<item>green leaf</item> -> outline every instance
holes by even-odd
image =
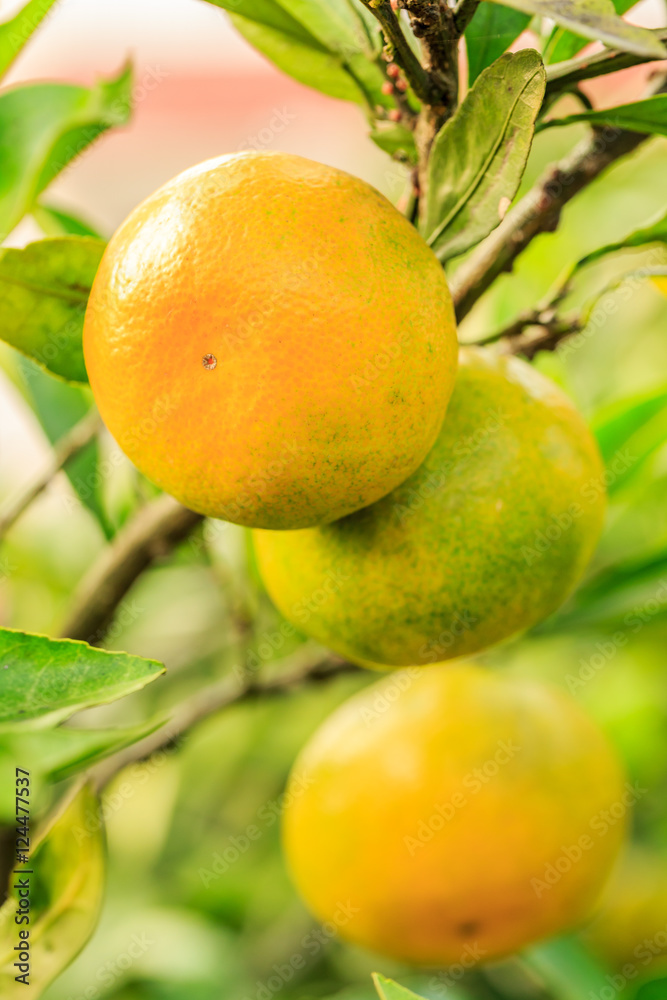
[[[639,394],[616,401],[603,409],[597,412],[591,424],[603,459],[607,464],[618,454],[647,423],[667,408],[667,387],[664,386],[646,393]]]
[[[618,493],[636,478],[650,460],[667,443],[667,387],[663,386],[655,390],[618,401],[598,412],[592,425],[602,456],[609,471],[607,489],[610,496]]]
[[[535,120],[540,108],[545,88],[545,71],[539,54],[534,49],[525,49],[516,54],[505,54],[480,75],[454,116],[445,124],[436,137],[430,159],[427,203],[422,232],[429,243],[442,261],[462,253],[481,240],[498,225],[506,208],[518,189],[531,146]]]
[[[163,673],[165,668],[161,663],[131,655],[94,648],[83,642],[64,639],[56,640],[43,636],[0,628],[0,731],[16,731],[17,727],[42,728],[55,725],[80,710],[115,700],[142,688]]]
[[[24,377],[26,395],[49,441],[53,445],[89,412],[93,404],[92,393],[88,388],[53,377],[27,358],[22,358],[21,366]],[[94,440],[71,459],[64,470],[72,485],[79,500],[94,514],[107,538],[113,537],[113,531],[103,501],[103,484],[106,477],[98,468],[100,450],[98,442]]]
[[[280,69],[301,83],[310,86],[332,97],[361,104],[367,104],[363,92],[336,55],[317,45],[303,42],[284,33],[232,13],[231,20],[235,27],[252,46],[256,48]]]
[[[565,937],[536,945],[521,953],[522,962],[536,977],[537,981],[543,983],[547,994],[555,1000],[590,1000],[591,995],[604,996],[604,990],[609,987],[605,971],[595,961],[584,947],[575,938]]]
[[[37,197],[60,172],[102,133],[112,127],[126,124],[130,117],[132,81],[131,68],[124,68],[117,78],[100,82],[91,89],[73,85],[37,83],[9,89],[0,94],[0,240],[4,239],[26,213],[30,212]]]
[[[667,135],[667,94],[658,94],[644,100],[603,110],[586,111],[559,118],[548,119],[540,123],[539,130],[553,127],[566,126],[579,123],[584,123],[594,126],[605,126],[643,133]]]
[[[381,149],[391,155],[402,153],[410,163],[416,164],[418,156],[413,133],[402,124],[393,124],[385,126],[378,126],[369,133],[371,139]]]
[[[86,236],[103,239],[102,235],[86,221],[77,216],[39,201],[33,208],[32,215],[35,220],[47,237],[72,236]]]
[[[87,383],[82,344],[83,321],[91,286],[105,248],[105,242],[94,238],[69,236],[35,242],[22,249],[6,249],[0,252],[0,337],[54,374],[71,381]]]
[[[228,11],[235,27],[249,42],[283,71],[299,81],[329,95],[373,108],[378,104],[384,107],[392,106],[392,100],[382,93],[383,74],[376,62],[380,52],[379,34],[348,0],[331,0],[324,6],[317,0],[206,0]]]
[[[641,986],[636,995],[636,1000],[666,1000],[667,996],[667,978],[661,978],[650,981]]]
[[[373,973],[372,978],[380,1000],[425,1000],[421,997],[390,979],[378,973]]]
[[[21,760],[23,766],[33,774],[38,773],[53,782],[58,782],[92,766],[99,761],[143,739],[161,726],[162,720],[131,727],[101,730],[63,727],[53,729],[0,735],[0,752],[6,753],[15,761]]]
[[[617,15],[611,0],[502,0],[503,4],[532,15],[550,18],[558,24],[589,39],[600,41],[613,48],[639,55],[645,58],[662,59],[667,57],[667,51],[659,40],[650,30],[629,24]],[[499,0],[485,0],[485,2],[499,2]]]
[[[638,611],[650,601],[656,604],[656,609],[651,611],[651,621],[657,621],[667,615],[667,586],[665,579],[667,572],[667,552],[661,550],[606,567],[579,588],[564,609],[534,630],[538,634],[560,634],[567,631],[610,632],[617,628],[637,630],[646,621],[637,617]]]
[[[467,53],[469,86],[473,84],[482,71],[489,66],[507,50],[512,43],[526,28],[530,22],[531,15],[489,2],[483,2],[479,6],[472,20],[465,31],[465,37]]]
[[[17,925],[14,920],[18,902],[17,889],[13,888],[0,911],[0,994],[4,1000],[18,1000],[24,996],[39,997],[50,983],[68,966],[89,939],[97,923],[103,898],[105,874],[105,851],[99,802],[90,789],[83,787],[65,807],[48,831],[44,834],[30,859],[29,885],[31,908],[29,925]],[[20,929],[29,930],[30,971],[29,988],[14,979],[22,972],[13,965],[17,960],[17,947]]]
[[[606,245],[592,252],[577,262],[576,271],[608,254],[626,249],[635,248],[654,243],[667,243],[667,214],[660,213],[644,227],[633,231],[620,241]]]
[[[10,20],[0,24],[0,76],[4,75],[38,26],[58,0],[28,0],[24,7]]]
[[[552,64],[562,61],[566,61],[575,56],[591,40],[562,28],[555,27],[548,43],[545,55],[545,62]],[[637,0],[612,0],[615,11],[619,16],[625,13],[634,6]]]

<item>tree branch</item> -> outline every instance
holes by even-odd
[[[234,704],[260,697],[281,695],[308,684],[325,682],[341,674],[361,672],[361,668],[333,655],[322,657],[321,652],[315,656],[310,651],[305,658],[296,655],[284,660],[292,666],[269,679],[242,682],[233,676],[228,676],[219,682],[204,688],[177,706],[171,718],[164,726],[141,741],[127,748],[93,768],[91,773],[95,787],[100,790],[120,771],[129,765],[145,760],[160,751],[176,745],[182,736],[207,718]]]
[[[50,462],[39,476],[19,495],[7,505],[7,509],[0,517],[0,541],[36,498],[48,487],[55,477],[65,466],[68,462],[96,437],[102,426],[101,420],[96,410],[92,410],[56,443],[52,450]]]
[[[520,355],[530,362],[539,351],[555,351],[563,340],[582,331],[582,325],[576,317],[570,321],[562,320],[542,325],[540,333],[530,332],[530,328],[526,328],[523,333],[508,339],[506,352],[515,355]]]
[[[93,644],[101,641],[119,604],[139,575],[154,561],[170,552],[202,520],[202,516],[187,509],[169,496],[164,495],[139,510],[132,520],[122,529],[85,576],[77,591],[69,617],[62,629],[61,635],[68,638],[81,639]]]
[[[629,68],[644,63],[656,61],[652,59],[625,52],[606,50],[596,54],[583,56],[551,65],[547,67],[547,83],[545,99],[546,104],[552,103],[557,96],[583,81]],[[667,42],[667,29],[661,29],[655,32],[657,38]]]
[[[381,26],[386,40],[393,51],[393,59],[404,72],[406,79],[413,91],[420,101],[428,103],[431,97],[431,86],[427,73],[412,50],[404,34],[399,21],[390,4],[384,0],[380,0],[378,5],[372,0],[361,0],[376,18]]]
[[[581,331],[582,327],[581,318],[577,315],[564,318],[557,315],[554,308],[546,307],[526,311],[515,318],[510,324],[486,338],[474,342],[471,346],[486,346],[503,341],[503,353],[521,355],[530,361],[540,350],[555,350],[561,341]]]
[[[422,108],[415,131],[415,140],[419,155],[419,180],[422,205],[427,188],[429,156],[434,139],[440,129],[456,108],[458,100],[458,46],[460,34],[457,30],[453,11],[444,0],[399,0],[401,7],[407,10],[414,35],[419,39],[423,55],[424,65],[430,84],[430,97]]]
[[[594,130],[591,137],[585,140],[564,160],[550,168],[538,183],[511,209],[497,228],[476,248],[468,259],[452,276],[450,283],[459,322],[466,316],[480,297],[503,271],[510,271],[515,260],[538,233],[554,231],[558,226],[562,210],[571,199],[614,162],[634,150],[649,137],[645,134],[613,129]]]
[[[482,0],[460,0],[454,9],[454,22],[457,33],[461,36],[464,32],[472,19],[481,1]]]

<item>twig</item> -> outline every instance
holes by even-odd
[[[480,0],[460,0],[454,9],[454,23],[458,34],[462,35],[473,17],[480,3]]]
[[[459,321],[466,316],[480,297],[503,271],[509,271],[518,256],[539,233],[553,231],[557,228],[563,208],[573,197],[615,161],[633,151],[649,137],[645,134],[619,130],[594,130],[593,135],[585,140],[565,159],[548,170],[546,174],[508,213],[500,224],[476,249],[469,258],[453,275],[450,283]]]
[[[547,294],[536,306],[517,315],[512,322],[493,333],[479,340],[472,342],[470,346],[486,346],[496,343],[502,343],[503,353],[521,354],[531,359],[538,350],[554,350],[561,340],[580,331],[585,323],[582,314],[576,314],[566,317],[559,315],[558,308],[570,291],[572,277],[575,269],[570,266],[559,278]],[[541,329],[542,333],[536,333],[537,328]]]
[[[549,103],[562,92],[567,91],[580,82],[655,60],[629,53],[606,50],[596,54],[583,56],[551,65],[547,67],[546,103]],[[667,42],[667,28],[655,32],[657,38]]]
[[[171,497],[165,495],[141,509],[119,533],[86,575],[79,587],[68,619],[62,629],[61,636],[96,643],[102,639],[120,602],[141,573],[155,560],[167,554],[202,520],[201,516],[184,507]]]
[[[321,652],[315,656],[309,652],[305,661],[296,655],[287,659],[292,665],[296,659],[298,664],[269,679],[243,682],[233,676],[228,676],[218,683],[205,687],[177,706],[171,718],[164,726],[141,741],[122,751],[95,767],[91,773],[96,789],[101,789],[121,770],[131,764],[145,760],[160,751],[176,745],[182,736],[207,718],[234,704],[259,697],[281,695],[307,684],[325,682],[341,674],[361,671],[360,667],[332,655],[323,658]]]
[[[454,12],[444,0],[399,0],[401,6],[407,10],[414,35],[420,42],[425,69],[430,82],[429,99],[422,108],[415,130],[415,141],[419,155],[419,181],[422,205],[424,204],[428,181],[428,165],[431,148],[437,133],[456,108],[458,100],[458,46],[460,35],[454,20]]]
[[[92,441],[103,425],[97,411],[93,410],[89,413],[57,442],[52,450],[49,464],[25,490],[10,503],[5,511],[0,517],[0,541],[31,504],[48,486],[69,461]]]
[[[406,79],[413,91],[420,101],[429,102],[431,95],[431,86],[428,75],[410,46],[404,34],[399,21],[390,4],[387,0],[381,0],[377,6],[370,0],[361,0],[376,18],[380,24],[387,42],[393,50],[393,59],[404,72]]]
[[[507,340],[506,354],[520,355],[528,360],[532,360],[539,351],[555,351],[563,340],[578,333],[582,330],[582,325],[577,317],[569,321],[565,320],[555,320],[551,323],[542,324],[540,333],[531,333],[528,326],[523,333]]]
[[[506,327],[487,338],[476,342],[474,346],[483,346],[495,343],[502,343],[503,353],[521,355],[530,361],[540,351],[554,351],[565,338],[580,332],[582,328],[582,322],[579,316],[564,318],[557,316],[554,310],[533,310],[522,314]]]

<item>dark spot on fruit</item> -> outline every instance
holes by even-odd
[[[461,937],[468,938],[479,932],[480,925],[478,921],[472,920],[470,921],[465,921],[458,925],[457,929]]]

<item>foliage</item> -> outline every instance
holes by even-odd
[[[34,930],[34,995],[56,1000],[83,995],[107,960],[109,941],[123,955],[129,929],[162,928],[154,951],[111,979],[108,996],[123,1000],[215,999],[259,995],[284,954],[307,954],[303,970],[281,983],[280,1000],[309,995],[372,1000],[371,963],[334,940],[319,944],[282,871],[277,830],[284,776],[300,745],[326,712],[367,679],[355,674],[291,694],[289,700],[247,700],[194,731],[175,755],[166,721],[193,698],[198,706],[266,674],[279,692],[282,673],[314,657],[312,647],[282,621],[263,595],[243,531],[209,521],[172,553],[161,541],[144,561],[88,643],[51,639],[71,611],[73,588],[99,578],[114,553],[136,539],[154,490],[122,463],[108,462],[109,442],[95,439],[67,458],[62,489],[68,502],[39,525],[30,511],[4,537],[0,510],[0,596],[11,604],[13,629],[0,629],[0,821],[13,819],[15,800],[8,792],[19,757],[31,771],[38,834],[33,856],[38,888]],[[485,0],[458,4],[471,87],[459,103],[429,119],[417,57],[419,43],[407,12],[394,16],[385,0],[206,0],[227,11],[239,32],[282,71],[323,93],[359,106],[376,146],[420,176],[405,209],[453,276],[480,251],[542,171],[593,127],[656,135],[627,166],[622,163],[545,219],[544,233],[517,258],[514,275],[499,277],[462,331],[466,339],[483,339],[490,329],[511,329],[526,310],[547,296],[549,312],[574,336],[547,344],[556,354],[537,353],[535,364],[569,388],[589,414],[606,464],[610,509],[607,531],[590,575],[561,611],[517,643],[488,654],[489,663],[552,679],[580,698],[605,727],[646,794],[637,807],[635,835],[664,865],[667,695],[663,677],[667,617],[667,388],[664,383],[666,304],[647,278],[665,269],[667,238],[662,180],[667,99],[661,92],[616,107],[571,109],[580,79],[667,56],[660,32],[638,28],[622,18],[630,0]],[[82,317],[104,242],[88,223],[52,205],[45,193],[50,183],[106,130],[126,125],[131,116],[132,70],[88,87],[40,82],[0,89],[0,235],[4,239],[30,214],[47,237],[22,248],[0,250],[0,362],[57,455],[59,445],[92,409],[81,346]],[[476,969],[450,981],[391,964],[373,980],[381,1000],[448,996],[453,1000],[515,1000],[518,996],[573,1000],[605,995],[611,977],[620,975],[574,937],[545,943],[488,971]],[[101,907],[106,859],[100,805],[83,772],[111,775],[120,750],[141,758],[146,739],[166,747],[128,774],[122,805],[109,818],[114,846],[103,927],[75,964],[56,981],[93,933]],[[53,0],[29,0],[0,29],[0,75],[5,73],[54,6]],[[0,908],[0,975],[2,996],[23,996],[12,975],[14,895]],[[657,1000],[665,990],[657,960],[617,991],[620,1000]],[[609,47],[591,60],[574,58],[592,38]],[[535,47],[505,54],[529,26]],[[14,470],[3,471],[2,496],[14,495]],[[540,194],[557,201],[557,183]],[[162,658],[173,668],[164,680]]]

